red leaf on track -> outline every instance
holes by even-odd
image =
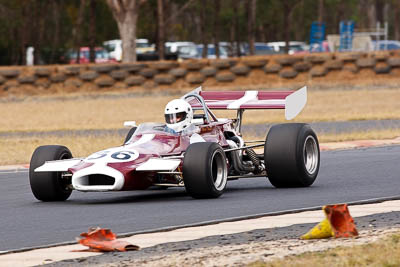
[[[124,241],[117,240],[116,236],[110,229],[96,228],[90,228],[87,233],[81,233],[80,237],[78,237],[78,243],[83,245],[89,247],[89,249],[79,250],[74,250],[77,252],[113,252],[117,251],[121,252],[139,250],[139,247],[128,242]]]

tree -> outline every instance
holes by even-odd
[[[37,1],[34,2],[32,2],[33,6],[34,11],[35,9],[34,15],[32,18],[34,26],[35,27],[37,31],[35,35],[31,36],[31,43],[34,47],[34,64],[37,65],[41,63],[40,54],[41,46],[43,41],[45,28],[44,26],[45,22],[45,18],[44,13],[48,6],[48,2],[43,1],[41,2]]]
[[[400,0],[283,0],[277,1],[267,0],[263,1],[247,0],[69,0],[0,0],[0,65],[25,64],[27,47],[34,47],[36,63],[52,64],[69,62],[71,56],[75,57],[81,46],[92,47],[101,45],[104,41],[121,38],[131,52],[124,51],[124,61],[134,61],[136,58],[133,44],[137,38],[132,34],[149,39],[149,43],[155,43],[162,49],[164,41],[192,41],[197,43],[214,44],[218,57],[218,41],[231,41],[233,50],[229,51],[230,55],[240,55],[240,43],[247,41],[252,52],[252,40],[265,42],[287,40],[308,40],[311,23],[318,20],[325,23],[327,33],[338,33],[340,20],[354,20],[358,29],[371,27],[375,28],[377,21],[390,23],[388,39],[400,39]],[[158,2],[162,3],[162,19],[157,19]],[[251,4],[256,2],[256,11],[253,18]],[[158,29],[164,28],[163,38],[159,38]]]
[[[248,40],[250,56],[255,54],[255,49],[254,45],[255,41],[255,30],[256,10],[256,0],[247,0],[247,6],[248,22],[247,26]]]
[[[232,26],[233,28],[234,38],[232,38],[232,44],[234,40],[235,41],[235,45],[234,46],[236,49],[236,54],[239,58],[241,56],[240,33],[240,20],[239,15],[240,5],[240,1],[238,0],[232,0],[233,11],[233,15],[232,17],[233,21]]]
[[[136,27],[138,16],[138,12],[140,5],[146,2],[146,0],[106,0],[108,5],[112,12],[113,16],[117,23],[122,42],[123,57],[122,62],[136,62],[136,35],[137,27]]]
[[[285,47],[285,52],[288,53],[289,49],[289,37],[291,29],[292,24],[291,23],[291,16],[293,11],[298,4],[301,3],[296,0],[282,0],[283,10],[283,26],[284,36],[284,40],[286,44]]]
[[[319,23],[323,23],[324,21],[324,0],[319,0],[318,13],[318,21]]]
[[[400,1],[396,0],[393,0],[392,4],[394,9],[394,36],[396,40],[399,40],[400,38]]]
[[[54,32],[51,49],[50,56],[50,62],[53,63],[56,59],[56,51],[59,46],[60,32],[60,12],[62,3],[58,0],[54,0],[53,2],[52,0],[52,6],[53,14],[52,18],[54,22]]]
[[[82,25],[84,17],[84,13],[86,4],[86,0],[81,0],[80,3],[79,7],[78,14],[75,26],[73,30],[73,33],[74,45],[77,52],[76,55],[76,63],[80,64],[80,49],[82,37]]]
[[[383,23],[384,21],[384,6],[386,1],[379,0],[375,0],[375,3],[376,17],[377,22]]]
[[[368,0],[360,0],[357,7],[358,11],[358,14],[357,14],[359,18],[358,23],[358,27],[362,29],[364,29],[368,28],[368,15],[367,17],[368,11]]]
[[[216,58],[220,58],[219,44],[219,40],[220,36],[219,37],[220,31],[220,19],[221,1],[219,0],[214,0],[214,8],[215,12],[214,17],[214,43]]]
[[[157,46],[159,58],[160,60],[164,59],[165,55],[164,51],[165,35],[165,31],[164,14],[163,9],[164,11],[164,5],[163,0],[157,0]]]
[[[206,26],[207,18],[206,14],[207,12],[206,7],[207,9],[207,0],[202,0],[200,20],[201,26],[201,36],[203,47],[202,54],[202,58],[207,58],[208,54],[208,42]]]
[[[89,46],[90,50],[89,55],[90,62],[94,63],[96,58],[95,46],[96,44],[96,0],[90,0],[90,7],[89,36]]]

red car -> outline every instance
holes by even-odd
[[[32,192],[37,199],[44,201],[62,201],[68,199],[72,190],[85,191],[106,191],[143,190],[153,186],[173,187],[171,186],[185,187],[188,194],[195,198],[216,198],[223,194],[228,180],[265,176],[276,187],[306,187],[312,185],[317,176],[320,163],[320,154],[317,136],[309,125],[301,123],[278,124],[271,127],[265,140],[253,141],[244,141],[240,133],[243,113],[245,109],[285,109],[286,119],[292,119],[302,110],[306,103],[307,95],[306,86],[297,91],[281,91],[277,92],[263,91],[224,91],[220,92],[204,91],[198,88],[179,99],[173,100],[166,106],[165,113],[166,123],[143,123],[137,127],[128,122],[132,127],[127,136],[123,145],[97,152],[85,158],[73,158],[69,149],[63,146],[40,146],[34,152],[31,159],[29,176]],[[231,109],[237,111],[237,117],[233,119],[219,119],[212,113],[211,109]],[[252,148],[264,147],[263,153],[257,154]]]
[[[90,63],[90,51],[89,47],[81,47],[80,50],[80,57],[79,62],[77,62],[77,52],[70,52],[68,55],[70,65],[71,64],[75,64],[77,63],[83,64]],[[114,63],[118,62],[115,59],[111,58],[107,50],[101,47],[95,47],[95,63]]]

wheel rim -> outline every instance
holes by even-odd
[[[316,172],[319,160],[318,146],[315,138],[311,135],[309,135],[306,139],[304,143],[303,149],[304,163],[305,168],[308,173],[312,175]]]
[[[214,187],[219,191],[223,190],[226,184],[227,180],[227,168],[225,158],[221,151],[215,151],[212,156],[212,167],[211,165],[213,184],[214,182]]]

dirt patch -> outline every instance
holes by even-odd
[[[192,250],[183,250],[166,255],[159,255],[151,257],[145,259],[125,261],[100,265],[98,266],[106,266],[110,267],[119,266],[152,266],[156,267],[163,266],[243,266],[257,261],[268,262],[284,258],[284,257],[306,253],[324,251],[332,248],[341,247],[349,247],[372,243],[384,238],[393,233],[399,233],[400,228],[391,228],[393,229],[361,231],[361,237],[354,239],[326,239],[309,241],[305,241],[297,239],[283,239],[275,241],[259,242],[251,242],[247,244],[221,246]]]
[[[157,93],[144,95],[130,94],[95,94],[84,96],[78,94],[61,97],[40,97],[10,98],[1,100],[0,111],[0,132],[19,131],[48,131],[59,130],[112,129],[121,128],[124,121],[133,120],[139,123],[154,121],[163,121],[163,114],[165,105],[174,98],[180,97],[183,92],[179,95],[168,95],[159,90]],[[365,120],[400,119],[399,105],[400,96],[398,89],[348,90],[341,88],[337,90],[320,91],[311,89],[308,94],[308,102],[304,110],[295,118],[294,122]],[[243,124],[259,124],[284,122],[284,110],[246,110]],[[230,110],[217,110],[214,112],[218,118],[234,118],[236,114]]]

